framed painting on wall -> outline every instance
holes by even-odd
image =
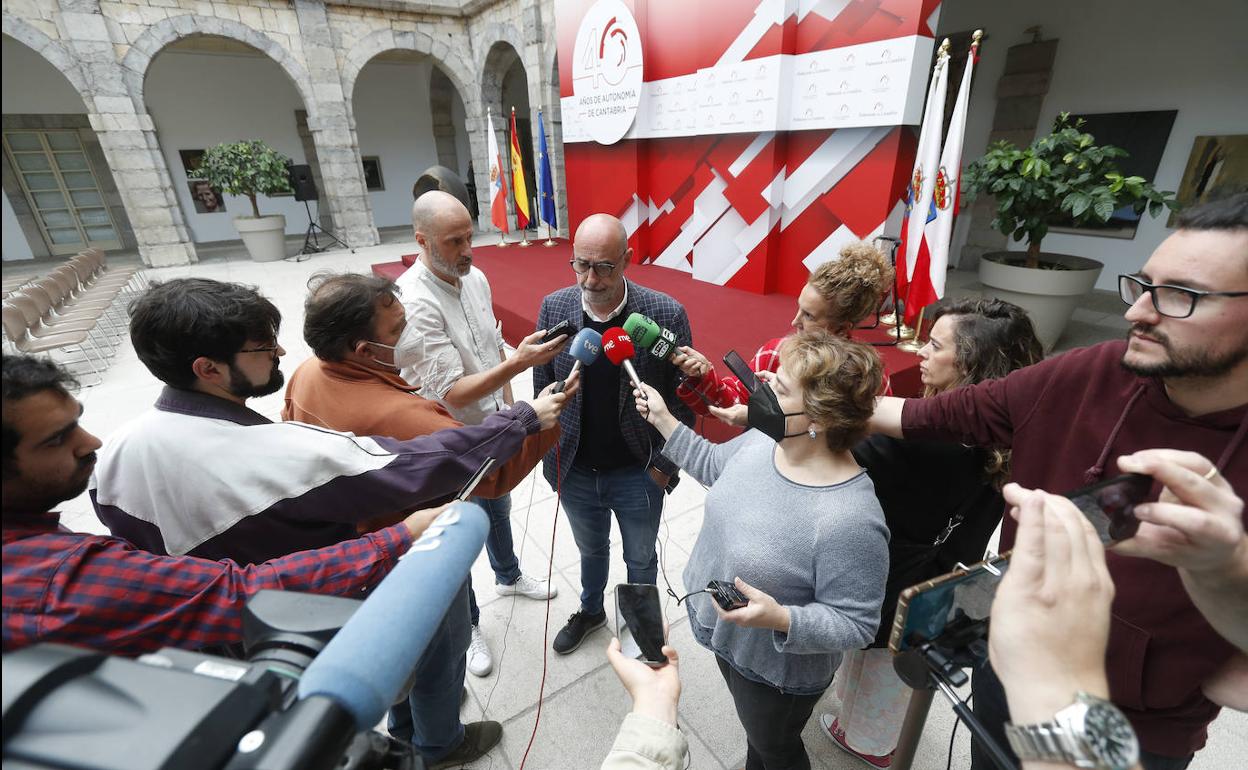
[[[1248,134],[1196,137],[1176,196],[1177,202],[1184,208],[1235,193],[1248,192]],[[1172,213],[1167,223],[1167,227],[1173,227],[1176,215]]]

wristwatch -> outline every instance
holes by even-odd
[[[1129,770],[1139,761],[1139,744],[1133,728],[1118,708],[1108,701],[1081,691],[1077,693],[1075,703],[1058,711],[1051,721],[1027,725],[1005,724],[1005,733],[1011,747],[1021,760],[1063,763],[1093,770]]]

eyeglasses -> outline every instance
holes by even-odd
[[[569,263],[578,275],[583,275],[592,269],[598,277],[604,278],[608,277],[613,273],[617,266],[615,263],[607,262],[591,262],[580,259],[572,259]]]
[[[275,343],[270,346],[240,349],[237,353],[269,353],[270,355],[274,355],[280,346]]]
[[[1204,297],[1235,297],[1248,296],[1248,291],[1230,292],[1219,292],[1198,290],[1172,285],[1154,285],[1134,276],[1120,274],[1119,279],[1120,298],[1129,306],[1134,305],[1145,292],[1149,293],[1154,309],[1162,316],[1179,319],[1191,316],[1199,300]]]

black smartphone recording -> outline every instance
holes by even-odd
[[[491,471],[496,461],[495,458],[487,458],[469,479],[456,495],[454,501],[462,501],[467,500],[478,485]]]
[[[666,630],[657,586],[648,584],[618,584],[615,589],[616,609],[616,637],[620,640],[621,651],[624,655],[641,661],[653,667],[659,667],[669,662],[661,650],[666,642]]]
[[[741,356],[734,350],[730,350],[723,357],[724,362],[734,376],[738,378],[751,394],[759,388],[759,382],[755,374]]]
[[[565,319],[549,329],[538,344],[545,344],[550,342],[561,335],[570,334],[572,330],[571,326],[571,322]]]
[[[1106,545],[1132,538],[1136,533],[1140,524],[1134,513],[1135,505],[1148,501],[1153,483],[1152,477],[1142,474],[1126,474],[1075,490],[1065,494],[1080,510],[1094,527],[1102,542]]]

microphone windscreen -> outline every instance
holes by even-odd
[[[648,348],[660,337],[661,329],[658,324],[648,317],[640,313],[631,313],[623,325],[623,329],[630,337],[636,346]]]
[[[631,359],[635,354],[635,347],[629,335],[619,327],[610,327],[603,335],[603,354],[615,365],[620,366],[624,360]]]
[[[448,508],[429,527],[304,672],[297,687],[300,700],[317,695],[328,697],[350,712],[360,730],[372,729],[385,714],[390,706],[400,700],[416,666],[468,576],[471,566],[481,551],[489,528],[488,517],[479,506],[461,501]]]
[[[582,328],[573,339],[568,351],[570,355],[584,366],[592,364],[602,352],[603,338],[601,334],[591,328]]]

